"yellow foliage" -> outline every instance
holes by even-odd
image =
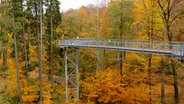
[[[16,73],[15,64],[13,59],[9,59],[8,62],[9,69],[8,69],[6,73],[8,74],[7,78],[6,79],[5,86],[6,84],[5,94],[8,95],[9,98],[6,99],[16,99],[18,97],[17,86],[17,80]],[[37,87],[29,85],[29,87],[25,77],[24,72],[19,68],[21,87],[22,95],[22,99],[24,104],[32,104],[34,100],[36,100],[38,97],[37,93],[39,89]],[[23,66],[23,64],[20,64],[20,66]]]
[[[17,97],[18,94],[17,89],[17,84],[16,80],[17,82],[16,78],[17,80],[15,69],[15,65],[14,60],[10,59],[6,61],[9,61],[7,63],[9,67],[9,71],[8,69],[6,73],[8,74],[8,78],[7,76],[5,83],[6,89],[5,90],[5,94],[7,94],[9,98],[7,99],[12,99],[16,97]]]
[[[53,104],[53,101],[51,100],[53,91],[52,86],[49,82],[43,81],[44,82],[43,85],[43,94],[42,92],[43,96],[43,103],[46,104]]]
[[[119,73],[116,69],[111,69],[109,68],[105,70],[99,72],[93,76],[88,76],[85,81],[81,83],[82,87],[82,89],[81,98],[85,98],[87,103],[87,101],[89,101],[97,103],[97,102],[107,104],[111,103],[112,104],[116,103],[120,104],[125,103],[132,104],[136,104],[136,102],[143,103],[147,103],[148,101],[148,93],[146,89],[147,89],[145,84],[139,84],[134,83],[133,82],[134,86],[129,86],[126,80],[132,79],[127,76],[124,76],[128,78],[121,77]],[[143,83],[143,81],[141,82]]]
[[[125,68],[129,71],[136,73],[137,72],[142,72],[146,70],[147,68],[147,64],[146,59],[145,59],[137,54],[133,53],[129,53],[131,54],[128,54],[126,58],[128,59],[125,64]]]
[[[154,1],[150,0],[135,0],[134,5],[134,11],[133,9],[134,15],[134,20],[133,27],[134,27],[139,40],[149,40],[149,38],[153,39],[154,37],[158,37],[157,38],[162,36],[163,35],[163,31],[160,30],[163,30],[164,26],[162,19],[160,16],[160,8],[158,8],[157,2],[153,0]],[[151,36],[152,35],[154,36]]]
[[[32,104],[34,100],[36,100],[39,96],[38,97],[37,93],[39,90],[39,89],[33,86],[24,86],[22,89],[22,97],[23,103],[27,104],[29,104],[27,103]]]

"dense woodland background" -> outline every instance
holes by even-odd
[[[115,51],[103,50],[98,50],[99,59],[96,56],[96,49],[80,49],[79,52],[80,86],[80,101],[78,102],[74,99],[69,102],[65,101],[64,61],[63,49],[58,48],[58,39],[77,38],[97,38],[118,39],[137,40],[158,41],[184,41],[184,4],[183,0],[109,0],[104,0],[96,1],[96,5],[83,6],[78,9],[72,9],[60,13],[59,0],[0,0],[0,50],[1,56],[0,65],[0,104],[15,104],[20,103],[29,104],[33,103],[54,104],[68,103],[111,104],[161,104],[184,104],[184,65],[179,61],[170,57],[159,55],[142,54],[127,52],[129,53],[121,52],[118,57]]]

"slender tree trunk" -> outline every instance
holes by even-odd
[[[24,29],[25,26],[23,21],[22,28],[23,28],[22,31],[24,44],[24,52],[25,62],[26,66],[25,64],[26,72],[26,77],[27,83],[29,86],[28,75],[28,58],[27,49],[27,45],[25,33],[25,27]]]
[[[162,57],[161,64],[161,74],[162,72],[161,79],[161,104],[165,104],[165,80],[164,75],[165,77],[164,65],[164,61]]]
[[[148,54],[148,70],[149,84],[149,94],[150,98],[149,101],[150,99],[150,104],[152,104],[152,103],[151,94],[152,96],[151,89],[152,91],[151,84],[151,64],[152,58],[152,54]],[[152,44],[153,36],[152,38],[153,34],[152,36],[153,32],[153,27],[151,27],[151,32],[149,32],[150,29],[148,31],[148,35],[150,43],[151,44]],[[150,45],[150,50],[152,47],[152,45]],[[147,27],[150,28],[149,26]]]
[[[6,75],[5,72],[7,68],[7,51],[4,45],[4,43],[2,43],[3,47],[2,45],[3,49],[2,47],[3,51],[3,55],[2,53],[3,57],[3,75],[4,81],[6,79]]]
[[[7,52],[5,44],[7,44],[3,42],[3,38],[2,40],[2,48],[3,54],[2,52],[3,61],[3,65],[5,69],[7,66]],[[2,27],[1,29],[1,34],[2,32]],[[2,33],[1,36],[3,35]]]
[[[26,74],[26,78],[28,86],[29,86],[28,75],[28,61],[27,48],[27,44],[25,32],[25,24],[23,20],[22,26],[22,30],[23,40],[24,45],[23,43],[24,47],[24,51],[25,65],[25,69],[26,73],[24,74]],[[23,4],[21,10],[22,8],[22,12],[24,8]],[[24,20],[25,19],[24,13],[23,15]]]
[[[152,91],[151,84],[151,67],[152,55],[150,53],[148,56],[149,60],[148,58],[148,70],[149,84],[149,92],[150,100],[149,98],[150,104],[152,104],[151,94],[152,96],[151,89]]]
[[[171,63],[173,76],[174,84],[174,94],[175,104],[178,104],[179,103],[178,94],[179,96],[178,87],[177,83],[178,85],[177,76],[177,72],[175,66],[174,61],[175,60],[171,59]]]
[[[120,3],[120,12],[121,10],[120,17],[120,26],[119,24],[120,37],[121,41],[123,37],[122,38],[123,32],[122,34],[123,28],[123,24],[122,26],[123,22],[123,18],[122,7],[123,6],[121,0],[119,1]],[[121,51],[120,54],[120,75],[123,76],[123,55]],[[120,45],[122,46],[122,42]]]
[[[123,76],[123,55],[121,51],[120,54],[120,75]]]
[[[99,39],[99,3],[97,3],[97,7],[96,16],[96,38]],[[97,64],[96,68],[97,72],[100,68],[100,53],[99,49],[96,49],[96,53],[97,61],[96,66]],[[97,2],[99,2],[98,0]]]
[[[2,32],[3,32],[2,29],[2,25],[0,25],[0,29],[1,43],[1,51],[3,51],[3,53],[1,54],[3,58],[2,62],[3,60],[2,64],[3,68],[3,74],[4,82],[6,78],[5,71],[7,67],[7,58],[6,60],[7,56],[6,58],[6,52],[7,52],[4,45],[2,35],[3,35]],[[5,85],[5,81],[4,84],[2,85]],[[4,88],[4,87],[3,86],[3,88]]]
[[[167,20],[165,26],[166,24],[166,33],[169,41],[172,41],[172,33],[170,29],[170,25]]]
[[[55,87],[52,85],[54,85],[53,72],[53,34],[54,36],[53,27],[53,21],[52,8],[52,1],[50,0],[50,11],[51,9],[50,14],[50,24],[51,22],[50,26],[51,28],[50,27],[51,31],[51,32],[50,36],[51,34],[50,41],[50,71],[49,75],[50,79],[49,77],[51,84],[52,87],[51,88]],[[52,98],[54,98],[54,94],[52,92]]]
[[[35,8],[34,6],[35,12],[35,17],[36,25],[36,29],[37,41],[39,45],[39,24],[40,20],[39,22],[38,10],[39,12],[38,8],[38,4],[35,2],[39,2],[36,0],[34,0],[34,4]],[[39,55],[39,52],[38,53]],[[39,59],[38,58],[38,60],[39,60]]]
[[[1,43],[2,55],[3,61],[2,65],[4,68],[4,72],[7,67],[7,54],[6,43],[3,42],[3,40],[4,40],[2,35],[4,35],[6,34],[3,34],[3,30],[2,27],[3,29],[2,24],[0,24],[0,31],[1,35],[0,33],[1,37]],[[2,11],[1,16],[3,19],[3,13]],[[4,75],[3,76],[5,80],[5,72],[3,73]],[[1,5],[3,5],[2,3]]]
[[[157,2],[162,12],[163,20],[165,23],[165,25],[167,37],[170,43],[172,41],[172,37],[173,37],[171,29],[171,23],[174,21],[171,21],[172,17],[171,19],[172,12],[170,12],[174,9],[173,4],[174,6],[177,0],[166,0],[165,3],[166,4],[162,4],[161,0],[157,0]],[[178,90],[177,79],[176,80],[177,76],[176,69],[174,67],[175,65],[173,64],[172,66],[172,61],[171,59],[171,64],[173,73],[174,81],[174,85],[173,83],[175,95],[174,97],[175,103],[178,103],[178,92],[179,94]],[[175,15],[174,18],[177,18],[177,15]],[[171,49],[173,48],[171,47],[170,47]]]
[[[3,63],[2,64],[5,69],[7,67],[7,50],[6,50],[6,45],[5,45],[6,43],[3,43],[3,41],[2,41],[2,50],[3,52],[2,52]],[[2,39],[3,40],[3,39]]]
[[[85,65],[82,69],[82,71],[81,80],[84,81],[85,77],[85,68],[86,70]]]
[[[179,96],[178,87],[177,77],[177,73],[175,67],[175,65],[173,59],[171,59],[171,64],[173,77],[174,85],[173,83],[174,89],[174,98],[175,104],[178,104],[179,102],[179,98],[178,100]],[[168,38],[171,43],[172,40],[172,32],[171,32],[169,23],[168,22],[166,26],[167,28],[167,32]],[[172,50],[172,47],[171,48]]]
[[[51,82],[52,84],[53,82],[53,41],[52,43],[53,39],[52,40],[53,36],[53,22],[52,17],[53,19],[52,15],[52,11],[50,11],[50,31],[51,29],[50,33],[51,31],[50,36],[50,68],[49,75],[49,79]],[[52,8],[52,1],[50,1],[50,8]]]
[[[21,89],[20,78],[18,66],[18,61],[17,48],[16,40],[16,36],[14,33],[14,48],[15,52],[16,66],[16,72],[17,80],[18,88],[19,98],[20,104],[22,104],[22,94]]]
[[[7,66],[7,52],[5,48],[5,46],[3,46],[3,65],[5,69]],[[4,45],[4,44],[3,43],[3,45]]]
[[[42,100],[43,102],[42,93],[42,0],[40,0],[40,35],[38,36],[39,38],[39,74],[40,88],[40,94],[39,99],[40,97],[40,103],[42,104],[43,103]]]
[[[97,61],[96,66],[96,71],[99,71],[100,67],[100,51],[97,47],[96,51],[96,55],[97,59],[96,63]]]
[[[3,51],[3,43],[2,34],[3,36],[2,31],[2,25],[0,23],[0,31],[1,41],[1,45],[0,43],[1,47],[1,51]],[[2,65],[3,67],[3,62]],[[2,54],[1,55],[2,57]]]
[[[20,104],[22,104],[22,94],[21,89],[20,78],[18,66],[19,66],[18,63],[18,59],[17,46],[16,35],[14,32],[13,36],[14,40],[14,46],[15,56],[16,66],[16,70],[17,82],[17,86],[19,98]],[[13,19],[15,23],[15,17],[14,13],[15,11],[14,10],[15,6],[15,2],[16,1],[12,0],[12,13]],[[15,24],[14,22],[14,26],[15,26]]]

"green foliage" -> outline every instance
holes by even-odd
[[[109,35],[111,38],[115,38],[115,39],[119,38],[119,35],[126,34],[127,36],[130,31],[131,33],[131,25],[133,21],[133,12],[132,14],[133,6],[133,1],[129,0],[122,0],[118,1],[111,1],[109,5],[107,13],[108,17],[108,21],[107,19],[109,26],[110,30]]]
[[[59,56],[59,52],[60,50],[58,46],[56,45],[58,44],[52,44],[58,41],[57,40],[61,35],[62,34],[58,34],[56,30],[61,22],[61,18],[60,9],[59,7],[60,3],[58,0],[50,0],[52,1],[47,1],[46,4],[47,10],[46,8],[45,18],[45,22],[44,22],[47,28],[46,29],[46,33],[44,39],[44,44],[46,48],[45,50],[46,52],[46,56],[45,56],[47,60],[46,65],[45,63],[46,67],[48,65],[52,65],[50,64],[54,65],[54,67],[52,67],[58,70],[60,65],[58,63],[60,57]]]
[[[7,66],[0,66],[0,72],[4,72],[9,68]]]
[[[65,38],[77,37],[76,36],[76,34],[79,34],[79,27],[77,19],[77,15],[76,12],[71,10],[72,11],[67,11],[70,13],[67,13],[63,14],[62,21],[62,23],[60,25],[61,31],[62,29],[62,34],[64,34]]]

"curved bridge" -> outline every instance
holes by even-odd
[[[179,42],[175,42],[157,41],[151,41],[153,42],[147,41],[142,41],[122,40],[117,40],[99,39],[65,39],[63,40],[59,40],[58,46],[66,48],[65,53],[65,72],[66,92],[66,100],[68,100],[72,98],[79,100],[79,85],[78,68],[79,64],[78,63],[78,48],[91,48],[100,49],[111,50],[120,51],[135,52],[153,54],[161,54],[169,56],[177,59],[181,61],[183,61],[184,59],[184,43]],[[68,50],[71,48],[72,50],[74,47],[75,51],[75,54],[69,55],[69,54]],[[71,92],[75,91],[76,93],[74,94]]]
[[[173,42],[155,41],[150,42],[148,41],[140,41],[118,40],[114,40],[96,39],[66,39],[64,40],[59,40],[59,45],[60,47],[73,48],[91,48],[106,49],[113,50],[124,51],[137,52],[153,54],[162,54],[166,55],[171,56],[180,60],[183,60],[184,52],[184,43],[178,42]]]

